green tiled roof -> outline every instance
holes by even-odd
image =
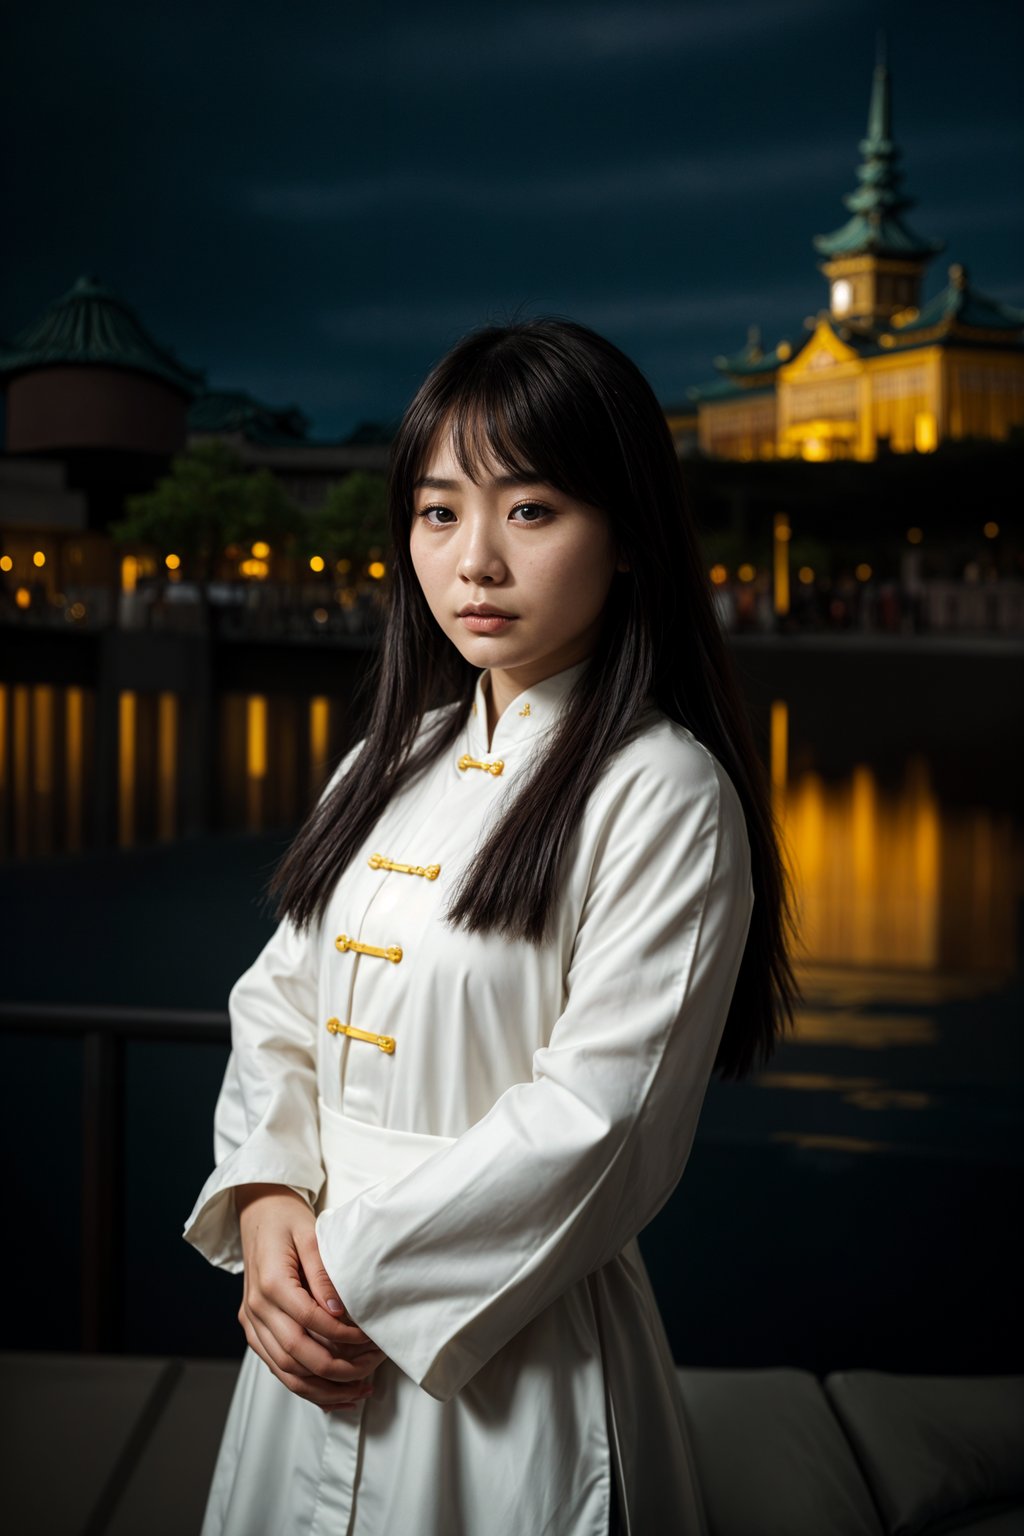
[[[759,326],[749,326],[747,344],[736,353],[726,356],[719,356],[714,361],[714,365],[722,374],[750,376],[773,374],[781,364],[791,361],[802,348],[803,342],[797,347],[787,340],[783,340],[766,353],[762,351]]]
[[[939,327],[946,331],[959,326],[979,330],[1006,333],[1024,329],[1024,311],[988,297],[970,287],[966,267],[954,263],[949,270],[949,284],[923,307],[915,319],[891,330],[897,340]]]
[[[0,348],[0,375],[9,376],[53,365],[100,365],[125,368],[157,377],[188,396],[193,396],[202,388],[204,373],[181,364],[171,350],[160,346],[146,331],[132,308],[99,284],[95,277],[81,276],[72,289],[53,302],[40,319],[19,334],[9,348]]]
[[[897,168],[901,153],[891,135],[891,94],[889,74],[884,62],[875,67],[866,136],[858,146],[863,159],[858,171],[858,189],[842,199],[853,216],[836,231],[812,238],[815,249],[827,257],[867,254],[900,258],[928,259],[943,249],[945,242],[921,237],[906,225],[900,216],[916,202],[900,190],[904,174]]]
[[[245,391],[209,390],[200,395],[190,406],[187,421],[188,431],[195,433],[240,433],[251,442],[272,445],[306,442],[308,437],[309,420],[295,404],[281,409],[267,406]]]

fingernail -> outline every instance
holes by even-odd
[[[341,1302],[335,1298],[328,1298],[326,1302],[326,1309],[333,1315],[339,1315],[343,1310]]]

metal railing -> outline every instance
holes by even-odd
[[[0,1029],[6,1034],[69,1037],[82,1041],[81,1103],[82,1107],[81,1165],[81,1300],[82,1350],[95,1352],[115,1349],[121,1306],[121,1265],[123,1234],[121,1196],[124,1161],[124,1051],[128,1040],[230,1044],[230,1022],[227,1010],[214,1012],[133,1007],[0,1002]]]

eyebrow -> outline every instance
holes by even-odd
[[[545,483],[541,477],[530,470],[525,476],[517,474],[506,474],[495,477],[491,483],[500,489],[521,485],[532,485]],[[460,482],[449,479],[427,476],[423,476],[414,482],[414,489],[421,487],[440,490],[453,491],[460,489]]]

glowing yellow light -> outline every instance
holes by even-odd
[[[914,419],[914,427],[915,447],[916,451],[922,453],[935,451],[937,444],[937,425],[935,415],[930,412],[917,412]]]
[[[780,512],[773,515],[773,609],[776,614],[783,615],[789,613],[790,599],[790,578],[788,544],[791,538],[791,529],[788,513]]]
[[[918,527],[912,527],[907,530],[907,540],[912,543],[920,543],[923,539],[923,531]]]
[[[858,580],[865,581],[871,578],[872,572],[871,566],[867,563],[861,562],[855,568],[855,574]]]
[[[330,743],[330,702],[327,696],[313,696],[309,704],[309,754],[311,767],[314,779],[318,780],[325,767]]]
[[[136,592],[139,571],[138,562],[135,556],[127,555],[122,558],[121,565],[121,579],[122,591],[129,593]]]
[[[21,586],[16,589],[15,594],[15,601],[17,606],[23,609],[29,607],[31,602],[31,596],[28,588]]]
[[[179,569],[181,564],[180,557],[174,553],[170,553],[165,558],[165,564],[168,569],[173,571]]]
[[[756,573],[755,567],[749,563],[742,563],[737,570],[737,575],[740,580],[746,582],[752,581]]]
[[[770,715],[770,773],[772,788],[780,797],[785,792],[787,780],[788,746],[788,707],[785,700],[772,700]]]
[[[999,533],[999,524],[993,521],[989,521],[984,524],[983,529],[984,536],[991,539],[996,538]]]
[[[36,567],[41,567],[45,565],[46,559],[45,552],[38,550],[34,552],[32,557],[33,563]]]
[[[325,562],[322,556],[318,555],[313,555],[309,561],[310,569],[316,572],[322,572],[325,568]]]
[[[118,841],[120,846],[130,846],[135,839],[136,798],[138,762],[138,696],[133,690],[121,690],[118,696],[118,795],[117,803]]]
[[[805,565],[799,568],[798,573],[798,577],[801,582],[805,584],[809,584],[813,582],[814,578],[814,571],[812,567]]]
[[[269,544],[263,541],[257,541],[252,544],[251,549],[252,555],[259,560],[264,560],[268,558],[271,552]]]
[[[10,571],[13,567],[13,561],[9,555],[3,555],[0,559],[0,568],[4,571]]]
[[[719,563],[714,565],[710,571],[710,579],[715,584],[723,584],[728,578],[728,573],[727,569],[724,565]]]
[[[259,559],[251,559],[241,562],[239,569],[241,574],[261,579],[267,576],[269,568],[267,562]]]
[[[375,579],[381,579],[385,574],[385,566],[383,562],[379,561],[374,561],[369,565],[368,570],[370,576]]]
[[[246,736],[247,775],[250,780],[262,780],[266,777],[267,767],[267,698],[262,695],[248,695],[246,702],[247,725]]]

